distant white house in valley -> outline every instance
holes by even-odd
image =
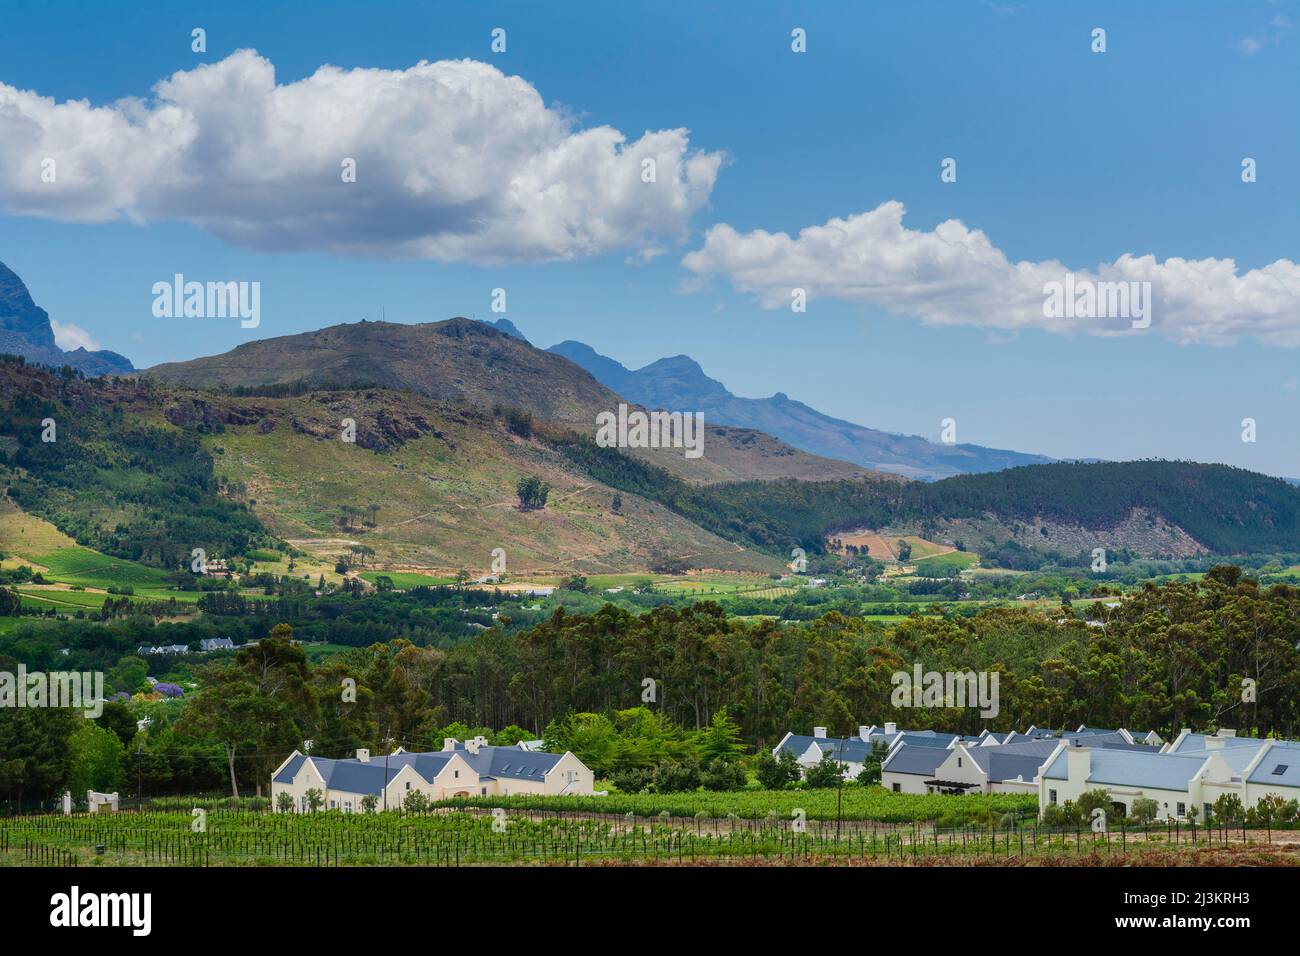
[[[377,797],[377,809],[400,809],[409,793],[416,790],[431,800],[473,796],[548,795],[593,795],[595,775],[572,753],[557,754],[526,750],[519,746],[491,747],[481,735],[463,742],[448,737],[441,752],[408,752],[402,749],[387,756],[373,756],[366,750],[358,750],[355,759],[329,759],[295,751],[275,770],[271,787],[272,807],[277,807],[281,792],[289,795],[296,813],[309,810],[308,791],[319,790],[323,808],[360,813],[366,795]]]

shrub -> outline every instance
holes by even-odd
[[[698,764],[693,760],[689,759],[680,763],[672,760],[664,760],[655,769],[653,776],[654,790],[659,793],[675,793],[698,790],[701,782]]]
[[[515,489],[520,502],[520,510],[540,510],[545,507],[550,489],[549,484],[543,482],[536,476],[528,476],[519,480]]]
[[[418,790],[412,790],[406,793],[403,802],[403,808],[405,812],[413,814],[420,814],[426,812],[429,808],[429,801],[425,794]]]
[[[760,784],[766,790],[782,790],[792,783],[797,782],[801,776],[796,757],[789,751],[782,751],[779,758],[774,757],[768,750],[762,750],[757,757],[756,773]]]
[[[842,779],[842,764],[829,753],[824,753],[820,762],[805,773],[804,782],[810,788],[826,788],[838,786]]]
[[[739,790],[744,788],[747,782],[747,777],[743,768],[739,762],[720,758],[714,760],[707,765],[701,774],[701,783],[706,790],[718,792]]]
[[[1042,810],[1042,822],[1045,826],[1052,827],[1057,827],[1064,826],[1067,822],[1065,811],[1060,805],[1054,804],[1050,804]]]
[[[648,791],[653,785],[655,775],[653,769],[641,768],[630,768],[611,774],[611,781],[618,790],[624,793],[640,793]]]
[[[1130,817],[1137,825],[1144,826],[1150,824],[1157,817],[1159,810],[1159,803],[1153,798],[1142,797],[1134,800],[1130,808]]]

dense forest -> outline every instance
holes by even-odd
[[[903,484],[892,480],[813,482],[791,480],[742,482],[700,486],[688,484],[662,469],[630,457],[616,449],[599,447],[593,440],[570,431],[556,429],[543,432],[545,438],[591,478],[616,489],[655,501],[719,536],[759,550],[786,556],[795,545],[812,554],[825,553],[825,533],[849,527],[878,527],[897,515]]]
[[[287,624],[264,628],[261,643],[194,668],[200,690],[183,701],[146,704],[157,724],[136,740],[133,722],[105,713],[123,735],[124,760],[137,749],[155,789],[219,788],[230,762],[245,788],[263,783],[284,754],[311,738],[317,753],[338,756],[361,746],[437,749],[447,725],[500,729],[513,726],[547,738],[646,706],[661,726],[703,732],[724,715],[748,747],[769,747],[787,731],[826,725],[832,734],[852,734],[860,724],[894,721],[903,726],[975,733],[1028,726],[1121,726],[1171,737],[1181,728],[1234,727],[1241,733],[1295,735],[1300,731],[1300,589],[1285,584],[1263,589],[1234,567],[1218,567],[1200,582],[1147,585],[1090,622],[1006,608],[965,617],[913,616],[891,629],[833,611],[806,623],[736,620],[714,603],[659,608],[637,615],[611,605],[586,615],[558,611],[545,622],[513,633],[495,626],[450,647],[420,647],[400,638],[342,651],[313,666]],[[918,664],[935,671],[997,671],[999,678],[1000,712],[986,721],[973,709],[902,709],[891,706],[892,675]],[[70,730],[58,721],[12,709],[0,713],[0,741],[14,742],[0,786],[35,793],[58,785],[45,763],[60,753],[57,736]],[[144,681],[147,663],[128,653],[107,668],[112,688]],[[25,648],[9,640],[0,658],[12,662]],[[1256,700],[1243,702],[1242,679],[1256,681]],[[353,701],[339,693],[346,681],[357,682]],[[646,680],[654,681],[653,701],[645,701]],[[630,769],[615,762],[609,772]]]
[[[930,484],[915,483],[908,486],[903,513],[910,517],[963,518],[990,514],[1009,519],[1027,520],[1039,516],[1097,529],[1120,524],[1133,508],[1147,508],[1183,529],[1210,550],[1220,554],[1293,550],[1300,539],[1300,491],[1282,480],[1229,466],[1155,460],[1127,462],[1059,463],[1019,467],[998,472],[958,476]]]

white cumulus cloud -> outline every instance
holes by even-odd
[[[56,344],[59,348],[70,351],[83,347],[90,351],[99,351],[101,347],[97,342],[88,332],[76,325],[61,323],[51,318],[50,323]]]
[[[1012,261],[981,231],[949,219],[928,232],[903,226],[904,204],[889,200],[873,210],[802,229],[797,236],[756,230],[743,233],[724,223],[707,231],[702,248],[687,254],[682,264],[693,274],[692,287],[717,274],[739,291],[754,295],[764,308],[790,307],[793,288],[804,288],[810,303],[827,298],[881,309],[936,325],[968,325],[1011,330],[1030,328],[1101,334],[1146,334],[1157,331],[1181,343],[1230,344],[1247,335],[1273,345],[1300,346],[1300,266],[1286,258],[1240,274],[1234,259],[1185,259],[1126,254],[1090,270],[1070,269],[1058,261]],[[1044,315],[1045,285],[1064,280],[1067,273],[1091,282],[1151,282],[1151,329],[1135,332],[1129,319],[1048,318]]]
[[[279,85],[273,64],[252,50],[161,79],[148,99],[132,98],[105,105],[53,99],[0,83],[0,207],[10,213],[80,222],[185,220],[233,243],[264,250],[300,250],[483,263],[568,259],[619,250],[635,252],[685,237],[692,214],[706,205],[724,155],[691,149],[687,129],[648,131],[634,139],[607,125],[581,129],[567,113],[548,106],[530,83],[473,60],[422,62],[404,70],[321,68],[303,80]],[[356,183],[342,182],[344,159],[356,161]],[[643,161],[655,160],[655,183],[642,182]]]

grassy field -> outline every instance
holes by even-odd
[[[36,563],[35,555],[48,553],[63,548],[75,547],[75,541],[44,520],[21,510],[6,498],[0,498],[0,551],[10,559],[5,562],[5,567],[15,567],[24,563],[30,566]]]
[[[53,609],[64,612],[74,612],[78,610],[100,610],[107,596],[103,591],[77,591],[66,589],[44,588],[29,588],[21,586],[17,589],[22,599],[23,607],[37,608],[42,610]]]
[[[49,571],[44,576],[52,581],[106,589],[111,586],[129,585],[137,590],[167,591],[167,583],[162,570],[101,554],[88,548],[73,546],[38,555],[34,558]]]
[[[394,587],[398,589],[408,589],[423,586],[435,587],[456,584],[455,577],[441,576],[417,572],[387,571],[378,571],[368,570],[358,573],[361,578],[371,583],[375,583],[378,577],[385,576],[391,579]]]
[[[901,538],[911,546],[912,552],[909,561],[916,562],[954,551],[953,546],[927,540],[919,536],[905,535]]]
[[[937,577],[947,576],[954,571],[965,571],[978,562],[978,555],[970,552],[952,551],[947,553],[914,561],[917,575]]]
[[[936,542],[914,535],[896,535],[866,530],[834,534],[845,546],[865,547],[869,556],[877,560],[892,562],[897,561],[899,550],[898,543],[901,539],[911,547],[911,555],[908,561],[916,561],[953,551],[952,546]]]
[[[767,574],[709,573],[675,575],[629,572],[586,575],[586,585],[591,592],[599,595],[617,589],[628,591],[643,585],[650,585],[662,593],[689,596],[726,596],[743,594],[758,597],[781,597],[794,594],[797,588],[786,585],[776,585]],[[373,584],[379,576],[389,576],[396,588],[402,589],[422,586],[455,585],[455,578],[430,572],[405,571],[365,570],[359,576]],[[564,575],[531,575],[511,575],[501,590],[524,591],[531,587],[561,587],[568,577]],[[493,585],[476,585],[490,589]]]

